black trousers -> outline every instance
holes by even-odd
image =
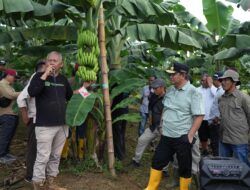
[[[209,129],[209,125],[207,120],[203,120],[200,127],[198,131],[199,138],[201,142],[207,142],[210,137]]]
[[[179,171],[180,177],[186,178],[190,178],[191,177],[192,165],[192,155],[191,150],[193,145],[189,143],[187,135],[182,135],[181,137],[177,138],[173,138],[167,137],[162,135],[159,143],[156,149],[156,151],[153,157],[152,164],[152,168],[157,170],[161,170],[172,160],[175,153],[176,153],[177,158],[179,166]],[[194,140],[193,144],[196,141]]]
[[[37,150],[37,144],[35,132],[35,124],[33,123],[33,119],[30,119],[30,120],[27,127],[27,137],[28,139],[27,144],[26,161],[26,178],[31,180],[33,176],[33,169],[36,158]]]
[[[218,124],[212,124],[210,125],[209,125],[210,141],[211,145],[210,143],[211,147],[213,156],[219,156],[219,135],[220,125]]]
[[[119,160],[123,160],[125,156],[125,140],[126,124],[127,122],[125,120],[121,120],[116,122],[113,124],[113,135],[114,151],[115,157]]]

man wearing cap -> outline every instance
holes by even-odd
[[[221,115],[220,132],[219,155],[225,157],[229,157],[233,156],[238,159],[246,163],[250,167],[248,159],[248,136],[250,125],[250,97],[246,94],[243,93],[235,87],[240,84],[239,75],[236,71],[229,69],[224,74],[220,79],[222,82],[222,86],[225,92],[219,100],[219,108]]]
[[[192,146],[195,142],[194,135],[199,128],[205,113],[201,94],[198,91],[188,80],[188,73],[189,69],[188,66],[180,63],[175,63],[171,69],[166,71],[170,74],[170,79],[173,85],[166,92],[163,102],[164,107],[162,117],[162,135],[153,158],[149,181],[146,190],[157,190],[160,183],[163,167],[167,165],[175,153],[179,164],[180,186],[180,190],[188,190],[191,183],[192,157]]]
[[[151,141],[152,142],[156,137],[160,136],[160,124],[163,107],[162,101],[165,94],[165,82],[161,79],[156,79],[151,83],[151,87],[154,91],[154,93],[151,97],[149,101],[149,109],[152,116],[152,121],[149,127],[145,129],[144,133],[139,137],[135,152],[135,155],[132,160],[133,165],[138,167],[144,151]]]
[[[20,92],[16,92],[12,86],[18,76],[17,77],[17,72],[13,69],[6,69],[4,73],[3,78],[0,82],[0,97],[2,102],[0,108],[0,163],[10,163],[10,162],[15,160],[16,159],[14,155],[9,154],[9,147],[12,139],[15,133],[16,128],[18,124],[18,115],[12,110],[12,106],[14,105],[16,99]]]
[[[224,91],[221,85],[219,78],[222,77],[223,73],[224,72],[218,71],[220,72],[216,72],[213,76],[213,83],[216,88],[217,88],[216,93],[216,95],[213,101],[210,111],[208,123],[209,123],[209,129],[210,143],[212,151],[213,156],[218,156],[219,154],[219,133],[220,121],[219,123],[220,114],[218,106],[218,100],[224,93]]]

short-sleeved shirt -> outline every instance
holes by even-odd
[[[193,123],[194,116],[205,115],[205,110],[203,102],[203,97],[193,85],[188,82],[181,88],[177,90],[173,85],[168,89],[163,101],[164,106],[163,115],[163,126],[162,124],[163,131],[163,135],[168,137],[177,138],[183,135],[188,133]]]

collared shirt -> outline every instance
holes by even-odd
[[[220,116],[220,114],[218,104],[218,100],[224,93],[224,91],[221,85],[220,87],[218,87],[216,91],[216,95],[214,99],[213,103],[210,110],[209,118],[209,122],[211,123],[213,119],[217,118],[215,117],[219,118]]]
[[[168,89],[163,101],[164,106],[163,113],[163,118],[162,116],[163,122],[162,127],[164,136],[176,138],[188,133],[188,132],[192,126],[193,122],[194,116],[203,115],[205,114],[205,112],[202,95],[198,91],[194,86],[188,82],[180,89],[176,89],[173,85]]]
[[[140,112],[144,113],[148,113],[148,111],[149,99],[148,99],[150,95],[150,90],[149,85],[145,85],[147,86],[144,86],[141,92],[142,99],[142,103],[140,107]]]
[[[248,142],[248,134],[250,126],[250,97],[237,89],[232,93],[228,94],[223,94],[219,100],[219,108],[221,115],[221,120],[220,127],[221,125],[220,136],[222,142],[232,144],[247,144]]]
[[[8,106],[4,108],[0,107],[0,116],[3,115],[7,114],[12,115],[16,115],[18,114],[14,113],[12,108],[18,95],[19,95],[19,92],[16,92],[12,86],[10,84],[4,77],[0,82],[0,97],[5,97],[12,100],[9,106]]]
[[[204,88],[201,86],[197,88],[198,90],[202,95],[203,99],[203,103],[205,107],[205,115],[203,119],[204,120],[209,120],[209,116],[211,107],[213,103],[214,99],[216,95],[216,92],[217,88],[212,85],[211,88]]]
[[[31,77],[28,83],[23,90],[22,90],[17,99],[17,103],[19,108],[21,108],[26,107],[28,112],[28,116],[29,118],[33,118],[33,122],[35,123],[36,115],[36,109],[35,102],[35,98],[29,96],[28,91],[28,87],[30,83],[30,81],[33,77],[36,74],[34,73]]]

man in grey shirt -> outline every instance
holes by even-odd
[[[222,82],[222,86],[225,92],[219,100],[219,108],[221,115],[221,122],[219,150],[219,155],[225,157],[229,157],[233,156],[241,161],[246,163],[250,167],[248,159],[248,134],[250,126],[250,97],[237,89],[236,86],[240,84],[239,75],[236,71],[232,70],[227,70],[224,74],[220,79]]]

